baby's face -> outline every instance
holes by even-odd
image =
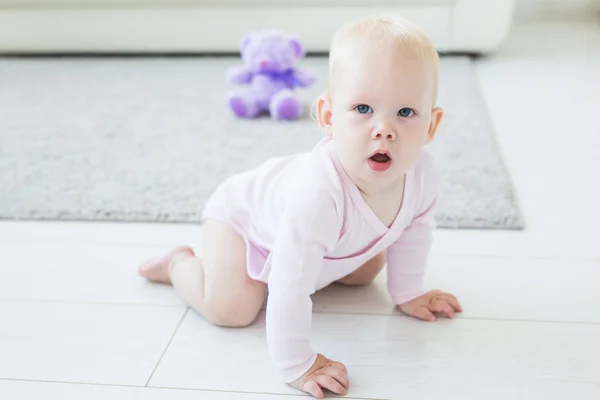
[[[358,184],[391,183],[404,175],[417,161],[423,147],[432,139],[442,114],[441,109],[433,107],[433,80],[430,70],[422,61],[410,59],[399,54],[390,54],[390,51],[371,45],[370,47],[348,51],[346,59],[339,62],[331,83],[330,126],[326,127],[332,137],[340,160],[349,174]]]

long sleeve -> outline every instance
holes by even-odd
[[[395,305],[400,305],[417,297],[424,293],[424,278],[429,254],[433,238],[433,232],[436,226],[435,215],[436,205],[438,200],[440,181],[440,174],[437,168],[435,160],[431,152],[425,150],[415,166],[410,182],[412,186],[411,191],[414,197],[409,202],[414,209],[411,222],[394,243],[388,248],[386,256],[387,260],[387,288]]]
[[[414,218],[399,238],[387,250],[387,289],[395,304],[399,305],[411,300],[424,293],[423,285],[427,262],[432,242],[435,225],[434,213],[437,200],[437,194],[427,208]]]
[[[322,267],[322,261],[328,249],[332,247],[339,238],[341,222],[332,197],[312,195],[312,198],[300,198],[287,205],[279,222],[276,241],[271,253],[271,271],[269,277],[269,295],[266,312],[266,332],[271,360],[284,381],[289,383],[297,379],[311,367],[316,358],[316,353],[311,349],[310,339],[312,312],[312,302],[310,296],[315,292],[315,284]]]

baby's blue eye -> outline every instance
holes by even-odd
[[[399,110],[398,115],[402,117],[409,117],[414,114],[414,111],[408,108],[403,108]]]
[[[367,105],[363,104],[359,104],[361,105],[357,105],[355,108],[359,113],[363,114],[368,113],[371,109],[371,107]]]

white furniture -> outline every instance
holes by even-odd
[[[420,26],[431,36],[440,52],[460,52],[483,53],[493,50],[503,41],[511,25],[516,0],[106,0],[0,0],[0,53],[87,53],[108,52],[112,53],[199,52],[237,52],[240,39],[245,33],[267,27],[275,27],[300,36],[309,52],[328,52],[329,41],[336,28],[345,21],[382,12],[398,12]]]

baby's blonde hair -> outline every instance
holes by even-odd
[[[370,40],[383,41],[392,50],[411,57],[416,57],[431,69],[433,88],[433,106],[438,102],[439,56],[431,39],[415,24],[398,15],[380,15],[352,21],[341,26],[334,35],[331,41],[329,56],[329,66],[328,89],[324,95],[330,98],[331,82],[339,63],[345,60],[340,60],[344,47],[365,39]],[[313,117],[317,116],[313,105]]]

